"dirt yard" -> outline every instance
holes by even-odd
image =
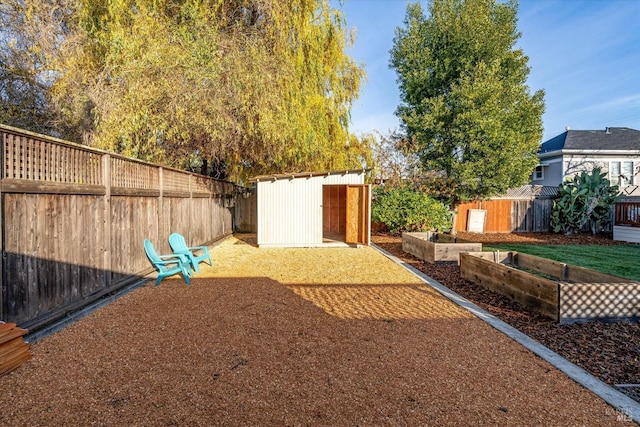
[[[507,298],[460,278],[458,266],[446,265],[436,266],[418,259],[402,251],[402,240],[400,235],[380,234],[373,236],[374,243],[405,261],[467,299],[523,332],[610,385],[623,384],[638,384],[640,380],[640,323],[603,323],[597,322],[569,325],[560,325],[511,301]],[[614,241],[610,236],[585,234],[570,236],[546,233],[495,233],[491,234],[457,233],[460,238],[486,244],[513,243],[536,244],[573,244],[612,245],[625,243]],[[617,389],[640,402],[640,388],[624,388]]]
[[[32,344],[33,359],[0,379],[0,426],[48,425],[161,426],[264,425],[313,426],[561,425],[606,426],[627,418],[614,408],[523,347],[454,304],[372,248],[258,249],[250,239],[228,239],[210,250],[215,267],[204,269],[187,287],[180,278],[165,280],[156,288],[152,281],[61,331]]]

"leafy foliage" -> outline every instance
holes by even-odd
[[[421,175],[421,170],[417,156],[404,148],[405,144],[403,140],[403,136],[395,132],[384,135],[378,132],[375,132],[368,136],[371,137],[375,169],[373,172],[374,176],[381,181],[394,186],[398,185],[402,182],[415,182]]]
[[[396,233],[400,231],[438,231],[443,232],[450,231],[452,227],[452,213],[446,205],[431,198],[427,194],[404,185],[395,187],[381,186],[375,188],[373,197],[372,216],[373,221],[384,223],[390,231]]]
[[[516,26],[517,5],[513,2],[505,3],[489,0],[432,0],[427,20],[419,3],[408,5],[403,28],[397,28],[391,55],[391,66],[396,70],[402,101],[396,112],[402,122],[402,127],[420,157],[424,169],[442,174],[455,182],[457,200],[488,197],[525,183],[537,162],[538,145],[542,136],[543,90],[530,95],[526,83],[528,73],[527,58],[515,45],[519,36]]]
[[[41,90],[47,101],[39,110],[56,120],[58,135],[137,158],[187,168],[207,160],[210,165],[224,165],[229,176],[237,180],[248,175],[274,172],[358,168],[371,165],[372,157],[368,139],[358,139],[348,133],[349,110],[357,95],[365,72],[344,50],[352,41],[352,35],[346,31],[342,12],[329,6],[329,0],[114,0],[107,2],[100,0],[7,0],[16,10],[0,7],[0,17],[10,24],[10,33],[21,35],[23,42],[13,50],[18,53],[41,52],[32,62],[39,66],[24,67],[33,75],[41,75],[46,68],[50,81]],[[30,24],[49,21],[51,30],[40,35],[30,30]],[[0,52],[8,51],[7,37],[0,39]]]
[[[73,0],[58,0],[54,2],[42,0],[3,0],[0,4],[0,123],[31,130],[37,132],[59,136],[60,123],[59,117],[50,107],[51,100],[49,91],[55,75],[52,65],[53,60],[60,46],[59,42],[64,36],[64,27],[72,7]]]
[[[567,181],[559,186],[559,197],[554,202],[551,215],[551,228],[556,234],[561,232],[567,235],[577,234],[587,222],[591,220],[591,233],[596,234],[610,223],[610,208],[618,199],[618,186],[610,186],[610,182],[606,177],[607,173],[602,173],[600,167],[595,167],[591,172],[583,171],[572,180]]]

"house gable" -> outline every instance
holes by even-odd
[[[640,131],[628,128],[612,128],[602,130],[569,130],[543,143],[538,153],[540,163],[532,175],[531,183],[539,185],[550,185],[555,186],[583,171],[589,171],[598,166],[605,172],[616,175],[608,177],[614,185],[620,185],[622,190],[640,192]],[[638,187],[635,189],[625,187]]]
[[[566,152],[576,150],[594,152],[623,152],[636,151],[640,154],[640,131],[628,128],[618,128],[611,127],[604,130],[569,130],[547,141],[541,145],[539,152],[540,156],[561,150]]]

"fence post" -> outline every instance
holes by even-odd
[[[5,228],[4,217],[4,197],[2,193],[2,184],[5,174],[5,141],[6,135],[3,131],[0,138],[0,321],[4,320],[4,314],[3,310],[4,304],[3,300],[4,290],[4,266],[6,258],[4,252]]]
[[[163,167],[158,167],[158,185],[159,189],[158,204],[158,219],[156,223],[157,225],[156,235],[160,236],[165,224],[163,215],[164,209],[163,202],[164,204],[163,196],[164,190]]]
[[[103,207],[104,211],[104,223],[103,228],[104,232],[103,253],[103,263],[104,285],[105,289],[111,287],[111,273],[112,269],[111,260],[111,229],[112,225],[111,216],[111,156],[105,153],[102,157],[102,161],[103,183],[105,187],[105,191]]]

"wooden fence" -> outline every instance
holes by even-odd
[[[455,231],[466,231],[470,209],[481,209],[486,211],[484,231],[488,233],[529,232],[546,232],[550,231],[551,210],[553,205],[553,198],[536,198],[532,199],[498,199],[467,202],[459,204],[457,208]]]
[[[456,211],[455,231],[466,231],[469,217],[469,209],[481,209],[486,211],[485,227],[484,232],[489,233],[532,232],[551,232],[551,215],[554,199],[550,197],[541,197],[526,199],[498,199],[468,202],[459,204]],[[631,222],[636,221],[636,226],[640,226],[640,202],[631,202],[624,201],[616,203],[611,209],[610,214],[611,223],[604,227],[604,231],[611,232],[614,224],[620,224],[631,225]],[[581,232],[591,232],[591,222],[589,221],[582,227]]]
[[[637,227],[640,227],[640,202],[618,202],[615,206],[615,212],[614,225]]]
[[[190,246],[210,243],[232,232],[237,187],[231,183],[131,159],[7,126],[0,125],[0,238],[1,261],[0,266],[0,320],[15,323],[26,329],[35,330],[140,279],[152,270],[143,248],[143,239],[149,238],[161,254],[169,251],[167,239],[170,232],[181,232]]]

